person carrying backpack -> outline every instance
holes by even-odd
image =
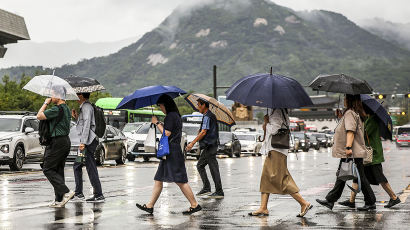
[[[64,207],[67,202],[74,196],[74,192],[70,191],[68,187],[65,184],[64,170],[66,159],[70,151],[71,142],[68,136],[70,129],[70,110],[66,104],[64,98],[65,100],[66,89],[62,86],[56,85],[51,88],[52,92],[52,98],[47,98],[37,114],[37,118],[41,123],[47,122],[48,124],[42,127],[49,127],[49,132],[41,132],[45,135],[40,137],[40,142],[41,144],[46,146],[44,154],[44,158],[42,166],[44,174],[52,185],[55,192],[55,200],[48,206],[57,208]],[[56,104],[52,108],[46,109],[50,103]]]
[[[80,138],[80,142],[79,151],[85,152],[84,163],[75,161],[73,167],[76,187],[73,201],[84,201],[85,197],[83,193],[83,187],[82,170],[83,164],[85,164],[89,179],[94,191],[92,197],[86,200],[86,202],[104,202],[105,200],[102,191],[101,183],[99,177],[94,155],[99,142],[97,133],[100,135],[101,128],[96,126],[96,116],[94,106],[89,101],[90,93],[76,93],[79,99],[78,103],[80,104],[80,114],[78,115],[76,111],[72,109],[72,117],[77,120],[76,130]]]

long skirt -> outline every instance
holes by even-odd
[[[289,172],[287,168],[287,156],[279,152],[271,150],[265,160],[262,173],[260,185],[260,192],[264,193],[277,194],[291,194],[299,192],[299,189],[296,184]]]

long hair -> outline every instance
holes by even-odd
[[[366,116],[366,114],[363,108],[363,105],[360,98],[360,95],[356,95],[346,94],[345,99],[346,97],[346,107],[345,111],[343,115],[350,109],[357,113],[358,113],[362,120],[365,120]]]
[[[166,112],[166,114],[169,114],[170,112],[174,112],[178,113],[179,116],[181,116],[177,106],[173,99],[169,96],[165,94],[163,95],[161,95],[157,102],[157,104],[163,104],[165,108]]]

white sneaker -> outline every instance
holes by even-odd
[[[75,192],[71,191],[69,192],[64,194],[63,198],[64,199],[60,202],[63,207],[75,194]]]

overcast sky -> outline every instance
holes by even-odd
[[[77,39],[88,42],[113,41],[142,35],[156,27],[180,4],[188,1],[197,2],[202,0],[0,0],[0,8],[20,15],[25,18],[32,41],[40,42],[49,41],[64,41]],[[378,17],[395,22],[410,23],[410,1],[406,0],[287,0],[274,0],[275,3],[297,10],[325,9],[341,13],[356,22],[362,19]]]

